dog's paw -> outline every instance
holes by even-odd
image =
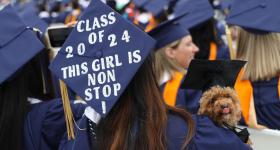
[[[249,138],[246,143],[247,144],[252,147],[253,143],[250,138]]]

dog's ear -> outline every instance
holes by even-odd
[[[227,87],[226,86],[225,91],[233,101],[235,103],[240,103],[237,93],[235,90],[229,87]]]
[[[237,122],[240,121],[242,115],[241,111],[241,107],[239,101],[236,103],[234,103],[235,107],[236,110],[234,111],[236,112],[235,117],[237,120]]]
[[[205,92],[203,94],[200,100],[200,107],[198,113],[199,114],[206,114],[206,115],[210,113],[209,110],[209,109],[213,108],[211,106],[211,102],[214,97],[216,94],[216,92],[211,89],[209,90],[208,90]]]

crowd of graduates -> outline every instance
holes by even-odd
[[[2,0],[0,6],[0,149],[7,150],[32,150],[79,149],[142,150],[147,149],[151,150],[208,149],[253,149],[253,145],[243,140],[241,135],[215,123],[210,117],[198,114],[201,98],[207,90],[217,86],[222,88],[229,87],[236,91],[241,109],[241,119],[237,124],[260,130],[265,129],[280,130],[280,33],[280,23],[279,10],[280,2],[276,0],[149,0],[22,0],[16,1]],[[48,28],[62,25],[68,27],[74,27],[58,53],[49,43]],[[245,64],[243,68],[235,67],[241,63]],[[233,111],[226,107],[225,113]]]

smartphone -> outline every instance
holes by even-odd
[[[74,27],[70,27],[65,25],[53,25],[49,27],[48,28],[46,32],[45,36],[47,47],[51,50],[49,56],[50,54],[50,59],[53,59],[57,54],[60,49],[71,32]]]
[[[62,26],[53,26],[55,27],[51,27],[47,29],[47,34],[49,46],[52,48],[58,48],[62,47],[62,46],[69,35],[74,27]]]

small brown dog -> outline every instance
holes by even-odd
[[[248,143],[246,144],[252,145],[252,143],[250,139],[249,138],[249,132],[247,136],[241,138],[239,134],[235,129],[238,122],[241,118],[241,108],[239,100],[237,94],[235,90],[229,87],[224,88],[219,86],[215,86],[204,92],[201,99],[200,100],[200,107],[198,111],[198,115],[199,114],[207,115],[214,122],[218,125],[229,129],[233,131],[242,139],[247,139],[242,142]],[[247,133],[247,128],[246,131]]]
[[[232,88],[228,87],[224,88],[219,86],[215,86],[203,93],[202,97],[200,100],[200,108],[198,112],[198,114],[203,114],[208,116],[216,123],[221,126],[225,123],[226,123],[231,126],[236,126],[238,122],[241,118],[241,109],[238,97],[236,93]]]

